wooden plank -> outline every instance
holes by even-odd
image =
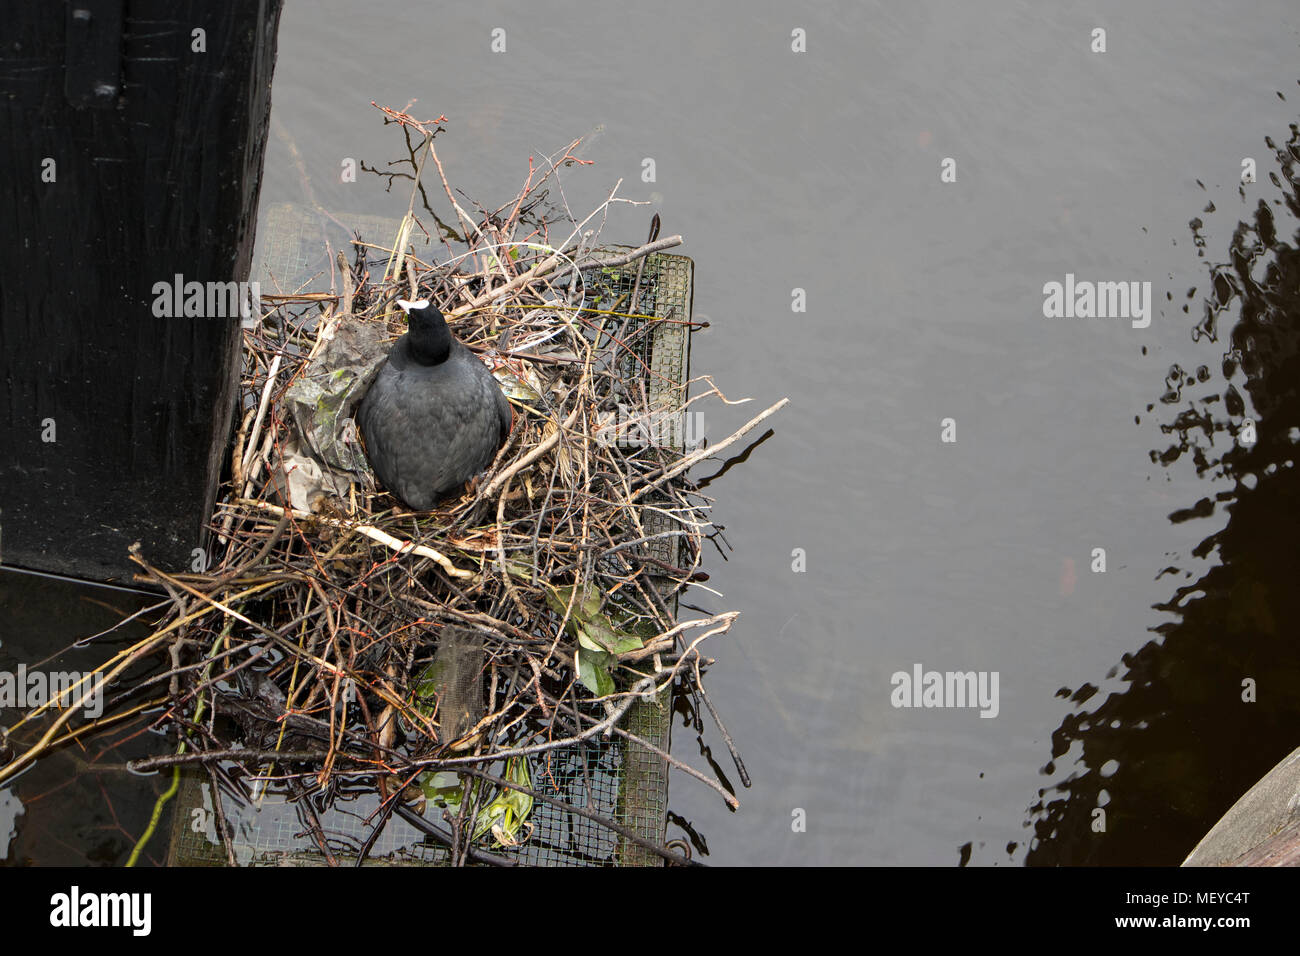
[[[1182,866],[1300,866],[1300,748],[1296,748],[1235,803],[1189,854]]]
[[[126,578],[132,571],[126,548],[137,539],[153,563],[188,567],[215,497],[236,394],[240,319],[205,295],[199,314],[173,315],[156,288],[175,279],[217,284],[249,278],[281,0],[231,4],[186,0],[141,0],[61,4],[0,1],[5,40],[0,50],[0,262],[0,501],[0,561],[102,581]]]

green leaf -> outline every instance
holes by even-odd
[[[616,627],[608,616],[600,612],[601,596],[593,589],[589,589],[582,602],[573,602],[566,630],[581,641],[584,635],[599,647],[591,647],[616,655],[639,649],[644,646],[643,640],[635,635]],[[546,596],[548,604],[554,612],[562,617],[573,598],[574,586],[549,587]]]
[[[488,804],[481,808],[475,819],[472,836],[476,840],[491,831],[498,846],[518,845],[518,834],[532,812],[534,801],[530,795],[503,787]],[[464,779],[452,771],[427,771],[419,777],[419,785],[430,804],[446,808],[454,814],[460,811]],[[532,788],[526,757],[512,757],[507,760],[504,777],[514,783]],[[472,798],[477,795],[481,781],[475,780],[470,789]]]
[[[600,645],[602,649],[613,655],[617,655],[640,649],[644,646],[643,641],[638,637],[629,633],[613,629],[608,623],[608,618],[597,616],[598,618],[584,622],[582,632]]]
[[[447,771],[425,771],[418,779],[418,785],[430,803],[450,809],[454,813],[459,811],[462,797],[462,780],[458,773]],[[472,789],[477,790],[477,781]]]
[[[604,649],[589,637],[584,629],[579,629],[578,635],[578,639],[580,646],[594,652],[603,653]]]
[[[612,660],[612,656],[601,652],[579,649],[575,654],[579,680],[587,689],[598,696],[605,696],[613,693],[615,689],[614,681],[604,663],[608,660]]]
[[[504,787],[480,816],[478,823],[482,824],[485,816],[498,845],[511,846],[518,844],[517,833],[526,821],[533,807],[533,798],[527,794]],[[513,783],[531,788],[531,781],[528,771],[526,757],[512,757],[507,760],[505,778]]]

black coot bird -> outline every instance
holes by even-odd
[[[357,417],[373,469],[384,486],[414,510],[428,510],[447,493],[457,488],[488,467],[512,426],[512,408],[490,371],[471,351],[453,337],[440,310],[426,300],[398,302],[408,315],[409,331],[394,343],[382,368],[359,406]]]

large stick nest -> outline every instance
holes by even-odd
[[[459,219],[465,246],[434,266],[410,254],[411,216],[390,248],[358,242],[353,263],[338,255],[335,295],[278,297],[277,307],[246,331],[243,416],[231,456],[231,477],[213,519],[213,566],[187,574],[168,574],[137,554],[144,578],[169,591],[173,603],[147,646],[172,648],[170,713],[180,734],[179,753],[148,765],[200,762],[247,793],[250,773],[262,772],[330,795],[342,780],[373,780],[387,808],[408,813],[434,770],[482,774],[503,758],[538,755],[601,734],[631,737],[620,724],[634,702],[655,700],[672,685],[699,692],[701,639],[729,628],[733,613],[676,622],[677,595],[700,580],[711,502],[689,482],[686,468],[709,453],[683,447],[680,429],[657,428],[703,397],[725,399],[706,379],[688,403],[685,383],[656,381],[646,362],[646,340],[661,322],[688,322],[688,316],[645,316],[636,311],[649,279],[618,298],[602,288],[602,277],[678,240],[674,237],[622,254],[599,247],[599,225],[616,195],[583,220],[543,204],[544,186],[573,155],[533,168],[518,197],[494,212],[471,216],[453,196],[430,140],[428,149]],[[286,480],[322,436],[306,436],[287,399],[337,336],[360,329],[387,343],[404,329],[398,298],[429,297],[445,311],[454,334],[488,361],[512,398],[516,424],[495,461],[471,489],[428,513],[411,513],[361,472],[339,470],[303,503]],[[440,647],[468,646],[456,679],[431,666]],[[342,458],[359,447],[342,413],[332,426]],[[520,777],[505,772],[515,793],[531,791]],[[425,151],[411,150],[417,185]],[[780,406],[780,402],[722,444],[728,444]],[[719,783],[686,769],[735,802]]]

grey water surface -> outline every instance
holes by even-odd
[[[713,722],[674,726],[673,754],[704,770],[714,761],[737,790],[739,811],[681,773],[672,777],[670,837],[692,831],[697,856],[722,864],[1003,864],[1112,861],[1176,863],[1252,781],[1300,743],[1300,722],[1242,716],[1241,679],[1252,676],[1295,717],[1300,701],[1269,678],[1300,664],[1292,639],[1274,655],[1209,674],[1195,748],[1125,789],[1125,761],[1148,760],[1136,739],[1151,722],[1181,719],[1175,702],[1136,695],[1101,763],[1088,760],[1079,715],[1137,687],[1123,664],[1177,616],[1159,606],[1224,558],[1191,552],[1229,521],[1224,510],[1176,523],[1169,516],[1237,485],[1181,456],[1165,465],[1151,457],[1179,440],[1159,427],[1217,387],[1233,314],[1228,307],[1217,342],[1192,336],[1237,224],[1282,194],[1269,178],[1300,106],[1300,10],[1293,2],[1105,2],[1057,7],[1027,2],[649,4],[290,2],[282,19],[261,209],[284,201],[400,217],[408,190],[369,174],[339,182],[348,158],[379,167],[401,156],[401,138],[370,102],[446,120],[437,149],[452,182],[489,208],[515,197],[529,162],[601,126],[562,181],[573,210],[593,208],[621,178],[620,194],[650,205],[615,207],[602,236],[610,242],[641,242],[653,211],[696,263],[694,311],[711,325],[694,337],[691,368],[746,405],[703,404],[707,437],[716,442],[782,396],[791,400],[747,458],[707,486],[724,531],[705,563],[712,578],[690,598],[699,609],[742,612],[731,633],[710,639],[707,685],[754,779],[743,789]],[[1151,318],[1046,318],[1044,284],[1077,280],[1151,283]],[[971,708],[894,707],[893,674],[921,670],[997,673],[996,716]],[[1213,378],[1162,404],[1170,365],[1208,367]],[[1231,626],[1210,616],[1197,643],[1212,648]],[[1198,440],[1219,456],[1235,439],[1221,430]],[[1259,182],[1240,186],[1243,157],[1256,159]],[[1296,222],[1279,209],[1279,241],[1292,242]],[[1270,555],[1259,532],[1234,553]],[[1091,829],[1097,804],[1110,812],[1106,832]],[[1073,777],[1115,781],[1082,794]],[[762,427],[722,456],[743,455]],[[694,469],[699,481],[723,468],[717,461]],[[1105,52],[1093,52],[1095,28],[1105,29]],[[505,53],[491,51],[496,28],[504,31]],[[452,219],[438,187],[434,207]]]

